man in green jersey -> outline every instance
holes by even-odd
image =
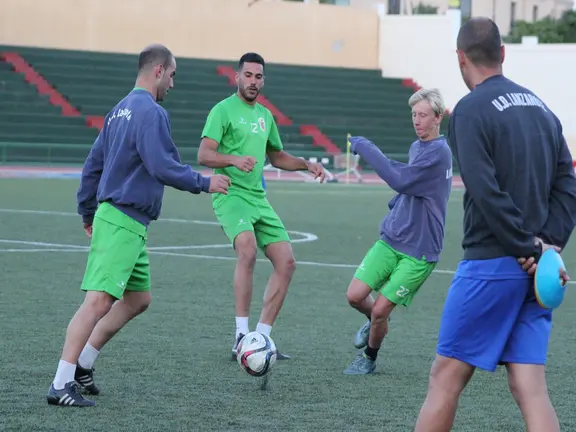
[[[290,171],[309,170],[316,180],[324,181],[325,173],[322,165],[292,156],[284,151],[276,123],[270,111],[256,101],[264,83],[265,62],[261,56],[255,53],[247,53],[241,57],[237,74],[238,91],[214,106],[209,114],[203,131],[197,162],[231,178],[231,185],[227,194],[217,194],[213,198],[214,213],[237,253],[237,261],[234,276],[234,286],[236,317],[236,337],[232,352],[235,359],[237,345],[250,330],[248,324],[253,282],[253,275],[258,247],[263,251],[272,264],[274,269],[265,292],[262,311],[256,330],[268,336],[285,298],[295,267],[295,262],[289,236],[282,222],[269,203],[262,185],[263,166],[267,155],[273,167]],[[278,359],[287,359],[286,355],[278,354]]]

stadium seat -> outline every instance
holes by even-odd
[[[0,61],[0,142],[11,143],[91,143],[97,135],[97,130],[86,127],[85,120],[81,117],[64,117],[59,107],[51,105],[47,96],[38,94],[35,87],[26,82],[23,75],[14,72],[10,64]]]
[[[269,64],[266,71],[265,96],[294,124],[279,127],[286,150],[300,156],[326,154],[326,148],[313,144],[314,137],[300,134],[302,125],[314,125],[338,147],[345,152],[347,134],[363,135],[374,141],[385,152],[405,160],[408,147],[414,138],[407,100],[414,90],[403,85],[401,79],[383,79],[378,70],[369,70]],[[131,89],[135,80],[137,56],[133,55],[79,51],[70,51],[23,47],[0,47],[0,51],[16,51],[81,113],[83,117],[65,117],[19,75],[9,71],[6,63],[0,63],[0,79],[5,80],[0,107],[0,112],[5,114],[0,124],[0,141],[13,140],[27,142],[37,140],[48,143],[91,145],[98,131],[87,126],[87,118],[105,115],[119,99]],[[176,88],[162,104],[171,114],[173,138],[184,153],[192,155],[199,144],[201,131],[210,108],[217,102],[233,93],[234,89],[227,78],[217,74],[217,68],[236,66],[233,62],[179,58]]]

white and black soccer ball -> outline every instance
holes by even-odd
[[[277,349],[272,339],[268,336],[254,331],[245,335],[238,345],[236,359],[240,366],[249,374],[253,376],[260,377],[266,375],[273,367],[277,359]]]

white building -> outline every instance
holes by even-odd
[[[535,21],[550,16],[556,18],[560,17],[563,12],[574,8],[574,0],[300,0],[306,3],[316,3],[331,4],[369,9],[375,8],[379,4],[383,4],[390,14],[411,14],[419,5],[437,8],[437,13],[442,14],[450,7],[461,8],[463,17],[484,16],[491,18],[497,23],[502,34],[506,35],[515,21]]]

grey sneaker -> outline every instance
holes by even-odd
[[[360,352],[353,361],[343,372],[344,374],[349,375],[364,375],[373,373],[376,367],[376,362],[367,357],[364,352]]]
[[[369,319],[357,332],[355,335],[354,340],[354,347],[358,349],[361,349],[367,346],[370,332],[370,329],[371,323]]]
[[[73,381],[66,384],[64,388],[60,390],[56,390],[53,384],[51,384],[47,397],[47,401],[49,405],[52,405],[68,407],[91,407],[96,405],[96,403],[83,397],[79,391],[76,383]]]

